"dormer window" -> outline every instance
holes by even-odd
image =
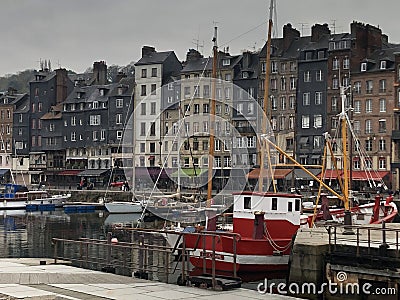
[[[99,89],[100,95],[100,96],[104,96],[104,89]]]
[[[247,79],[249,75],[248,72],[242,72],[242,78],[246,79],[246,77]]]
[[[93,109],[97,109],[99,106],[99,105],[98,101],[93,101],[93,107],[92,105]]]
[[[124,88],[120,87],[118,89],[118,95],[122,95],[123,91],[123,89]]]
[[[384,60],[380,62],[380,68],[381,70],[386,69],[386,60],[385,62]]]
[[[363,72],[367,71],[367,64],[368,63],[364,62],[362,63],[361,64],[361,72]]]
[[[223,59],[222,61],[222,65],[225,66],[229,66],[230,64],[230,59]]]

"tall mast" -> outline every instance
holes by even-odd
[[[214,27],[214,36],[212,41],[214,42],[213,49],[212,81],[212,93],[210,113],[210,127],[209,152],[208,171],[208,175],[207,198],[207,207],[211,207],[212,191],[212,179],[213,175],[214,153],[214,146],[215,140],[214,136],[215,132],[215,120],[216,100],[215,102],[216,94],[216,89],[217,67],[217,57],[218,53],[217,40],[217,27]]]
[[[262,123],[262,133],[264,136],[267,132],[267,123],[270,118],[270,111],[269,106],[270,108],[269,93],[269,78],[270,70],[271,40],[271,36],[273,24],[272,18],[273,10],[273,4],[274,0],[271,0],[270,3],[269,11],[268,34],[266,50],[266,60],[265,73],[264,92],[263,111],[264,111]],[[260,141],[261,145],[260,167],[259,180],[259,192],[263,192],[263,180],[265,153],[265,149],[267,145],[263,140]]]
[[[348,168],[347,147],[347,120],[345,110],[346,97],[344,89],[344,87],[341,87],[341,102],[342,110],[340,114],[341,125],[342,135],[343,160],[343,164],[344,182],[343,181],[344,188],[344,201],[345,211],[349,211],[349,198],[348,200],[349,192],[349,179]]]

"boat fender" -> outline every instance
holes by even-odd
[[[118,243],[118,239],[114,237],[114,238],[111,239],[111,243],[113,244],[117,244]]]

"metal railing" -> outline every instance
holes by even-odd
[[[165,276],[163,281],[168,282],[172,274],[178,276],[178,284],[190,283],[190,273],[193,268],[190,264],[190,259],[197,258],[202,260],[202,273],[211,277],[211,286],[214,290],[219,288],[217,281],[217,264],[221,259],[221,255],[217,255],[217,244],[223,236],[231,237],[233,253],[229,254],[224,253],[224,257],[232,257],[232,277],[237,279],[237,243],[240,239],[239,235],[227,232],[218,233],[205,231],[192,233],[186,232],[179,232],[172,230],[164,230],[125,228],[117,229],[131,235],[131,242],[119,242],[112,238],[112,234],[108,233],[107,240],[101,240],[84,238],[77,240],[55,238],[51,239],[54,245],[54,261],[60,260],[69,261],[80,267],[115,273],[117,269],[120,274],[148,279],[149,274],[157,273],[157,278],[162,280],[161,275]],[[175,245],[169,245],[166,238],[166,234],[177,235]],[[194,247],[187,248],[187,238],[196,239]],[[207,263],[211,265],[211,269],[207,267]]]
[[[388,228],[385,222],[382,222],[380,227],[368,225],[363,226],[335,225],[331,225],[327,227],[329,238],[329,253],[338,252],[340,246],[351,246],[355,247],[355,253],[358,258],[361,254],[361,252],[365,253],[369,255],[373,255],[373,249],[381,251],[375,252],[382,255],[382,249],[386,255],[388,249],[394,250],[394,257],[398,260],[399,256],[400,243],[399,238],[400,232],[400,228]]]

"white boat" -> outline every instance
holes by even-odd
[[[126,214],[131,213],[142,213],[143,209],[143,206],[141,202],[136,201],[132,202],[113,201],[111,202],[105,203],[105,207],[108,212],[111,213],[122,213]]]
[[[0,193],[0,210],[7,209],[25,209],[27,205],[54,205],[55,207],[59,207],[63,205],[71,196],[71,194],[50,195],[47,191],[37,190],[39,191],[29,191],[26,186],[9,183],[4,184]]]

